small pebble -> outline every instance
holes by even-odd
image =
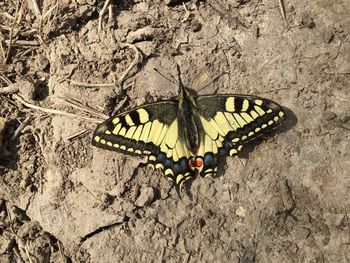
[[[242,207],[241,206],[236,210],[235,214],[240,217],[245,217],[246,215],[246,210]]]
[[[322,114],[322,119],[326,121],[328,121],[332,120],[338,116],[333,112],[329,111],[324,111]]]
[[[136,206],[141,207],[149,205],[154,199],[155,195],[153,188],[149,187],[144,187],[141,189],[141,193],[140,195],[137,199],[135,203]]]
[[[333,32],[329,30],[329,31],[324,32],[323,38],[325,43],[329,44],[333,40],[334,36]]]
[[[305,14],[305,15],[302,16],[301,21],[301,25],[304,27],[309,28],[311,29],[315,27],[316,25],[313,20],[310,16]]]

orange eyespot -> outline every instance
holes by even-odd
[[[203,165],[203,158],[201,157],[196,157],[195,160],[195,166],[199,168],[200,167]]]
[[[189,166],[191,170],[194,170],[196,168],[201,168],[203,165],[203,158],[201,157],[191,157],[193,158],[189,159]]]

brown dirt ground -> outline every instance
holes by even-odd
[[[284,0],[286,19],[282,17],[278,0],[243,0],[171,1],[112,0],[99,26],[99,14],[105,1],[65,1],[45,0],[37,2],[38,8],[32,5],[35,1],[0,1],[1,64],[0,69],[0,135],[1,139],[0,182],[0,262],[350,262],[350,34],[350,2],[346,0],[331,1],[327,0],[310,1]],[[180,65],[183,80],[200,94],[223,93],[257,94],[276,101],[287,108],[287,119],[276,134],[261,139],[238,158],[228,158],[220,164],[221,175],[213,180],[198,178],[188,186],[188,194],[180,200],[165,177],[144,165],[144,159],[106,151],[91,146],[91,134],[99,121],[117,109],[124,109],[176,95],[177,87],[161,77],[152,68],[160,69],[167,76],[176,75],[176,62]],[[228,72],[206,87],[215,76],[224,72]],[[82,111],[84,104],[98,112]],[[76,82],[105,85],[83,86]],[[33,105],[52,110],[33,109]],[[72,101],[81,105],[75,107]]]

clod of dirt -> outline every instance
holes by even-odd
[[[293,210],[295,208],[295,204],[293,199],[290,187],[288,184],[287,180],[284,180],[280,182],[280,186],[279,186],[281,194],[282,200],[284,206],[285,212],[289,212]]]
[[[129,33],[127,37],[127,42],[130,43],[134,43],[142,41],[151,40],[153,39],[156,33],[156,30],[153,28],[149,27],[145,27]]]
[[[33,100],[35,98],[36,94],[37,86],[32,82],[28,80],[21,80],[14,84],[15,85],[18,87],[20,95],[25,99],[29,100]]]
[[[202,26],[202,24],[196,19],[192,21],[190,28],[192,32],[199,32],[201,30]]]
[[[11,237],[11,233],[4,231],[1,236],[0,239],[0,254],[3,254],[10,250],[11,248],[15,242],[14,238]]]
[[[29,220],[29,217],[27,216],[25,211],[21,209],[16,206],[13,206],[11,209],[11,211],[16,218],[17,218],[21,221],[25,221]]]
[[[349,64],[350,58],[350,43],[346,42],[342,44],[339,50],[339,53],[335,61],[335,69],[337,73],[344,74],[349,74],[350,72],[350,62]]]
[[[43,55],[39,55],[37,58],[37,64],[38,68],[42,71],[43,71],[49,68],[50,63],[49,59]]]
[[[141,207],[149,205],[154,199],[155,193],[154,194],[154,189],[150,187],[144,187],[141,189],[141,193],[140,195],[137,199],[135,203],[136,206]]]
[[[323,216],[323,217],[325,220],[326,225],[329,227],[334,226],[338,227],[342,225],[343,225],[345,218],[345,214],[327,213],[326,212]]]
[[[305,14],[301,17],[301,22],[300,22],[303,28],[304,27],[309,28],[311,29],[315,27],[316,25],[313,20],[309,15]]]
[[[246,216],[246,210],[242,207],[241,206],[235,211],[237,212],[235,212],[237,216],[242,217],[242,218]]]
[[[334,33],[330,30],[326,30],[323,35],[324,42],[328,44],[332,42],[334,38]]]

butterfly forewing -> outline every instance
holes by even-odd
[[[176,120],[177,110],[177,104],[171,101],[166,101],[143,106],[124,112],[112,117],[101,124],[96,130],[93,136],[93,145],[111,150],[127,153],[144,155],[148,155],[155,151],[159,145],[159,142],[163,139],[172,123]]]

